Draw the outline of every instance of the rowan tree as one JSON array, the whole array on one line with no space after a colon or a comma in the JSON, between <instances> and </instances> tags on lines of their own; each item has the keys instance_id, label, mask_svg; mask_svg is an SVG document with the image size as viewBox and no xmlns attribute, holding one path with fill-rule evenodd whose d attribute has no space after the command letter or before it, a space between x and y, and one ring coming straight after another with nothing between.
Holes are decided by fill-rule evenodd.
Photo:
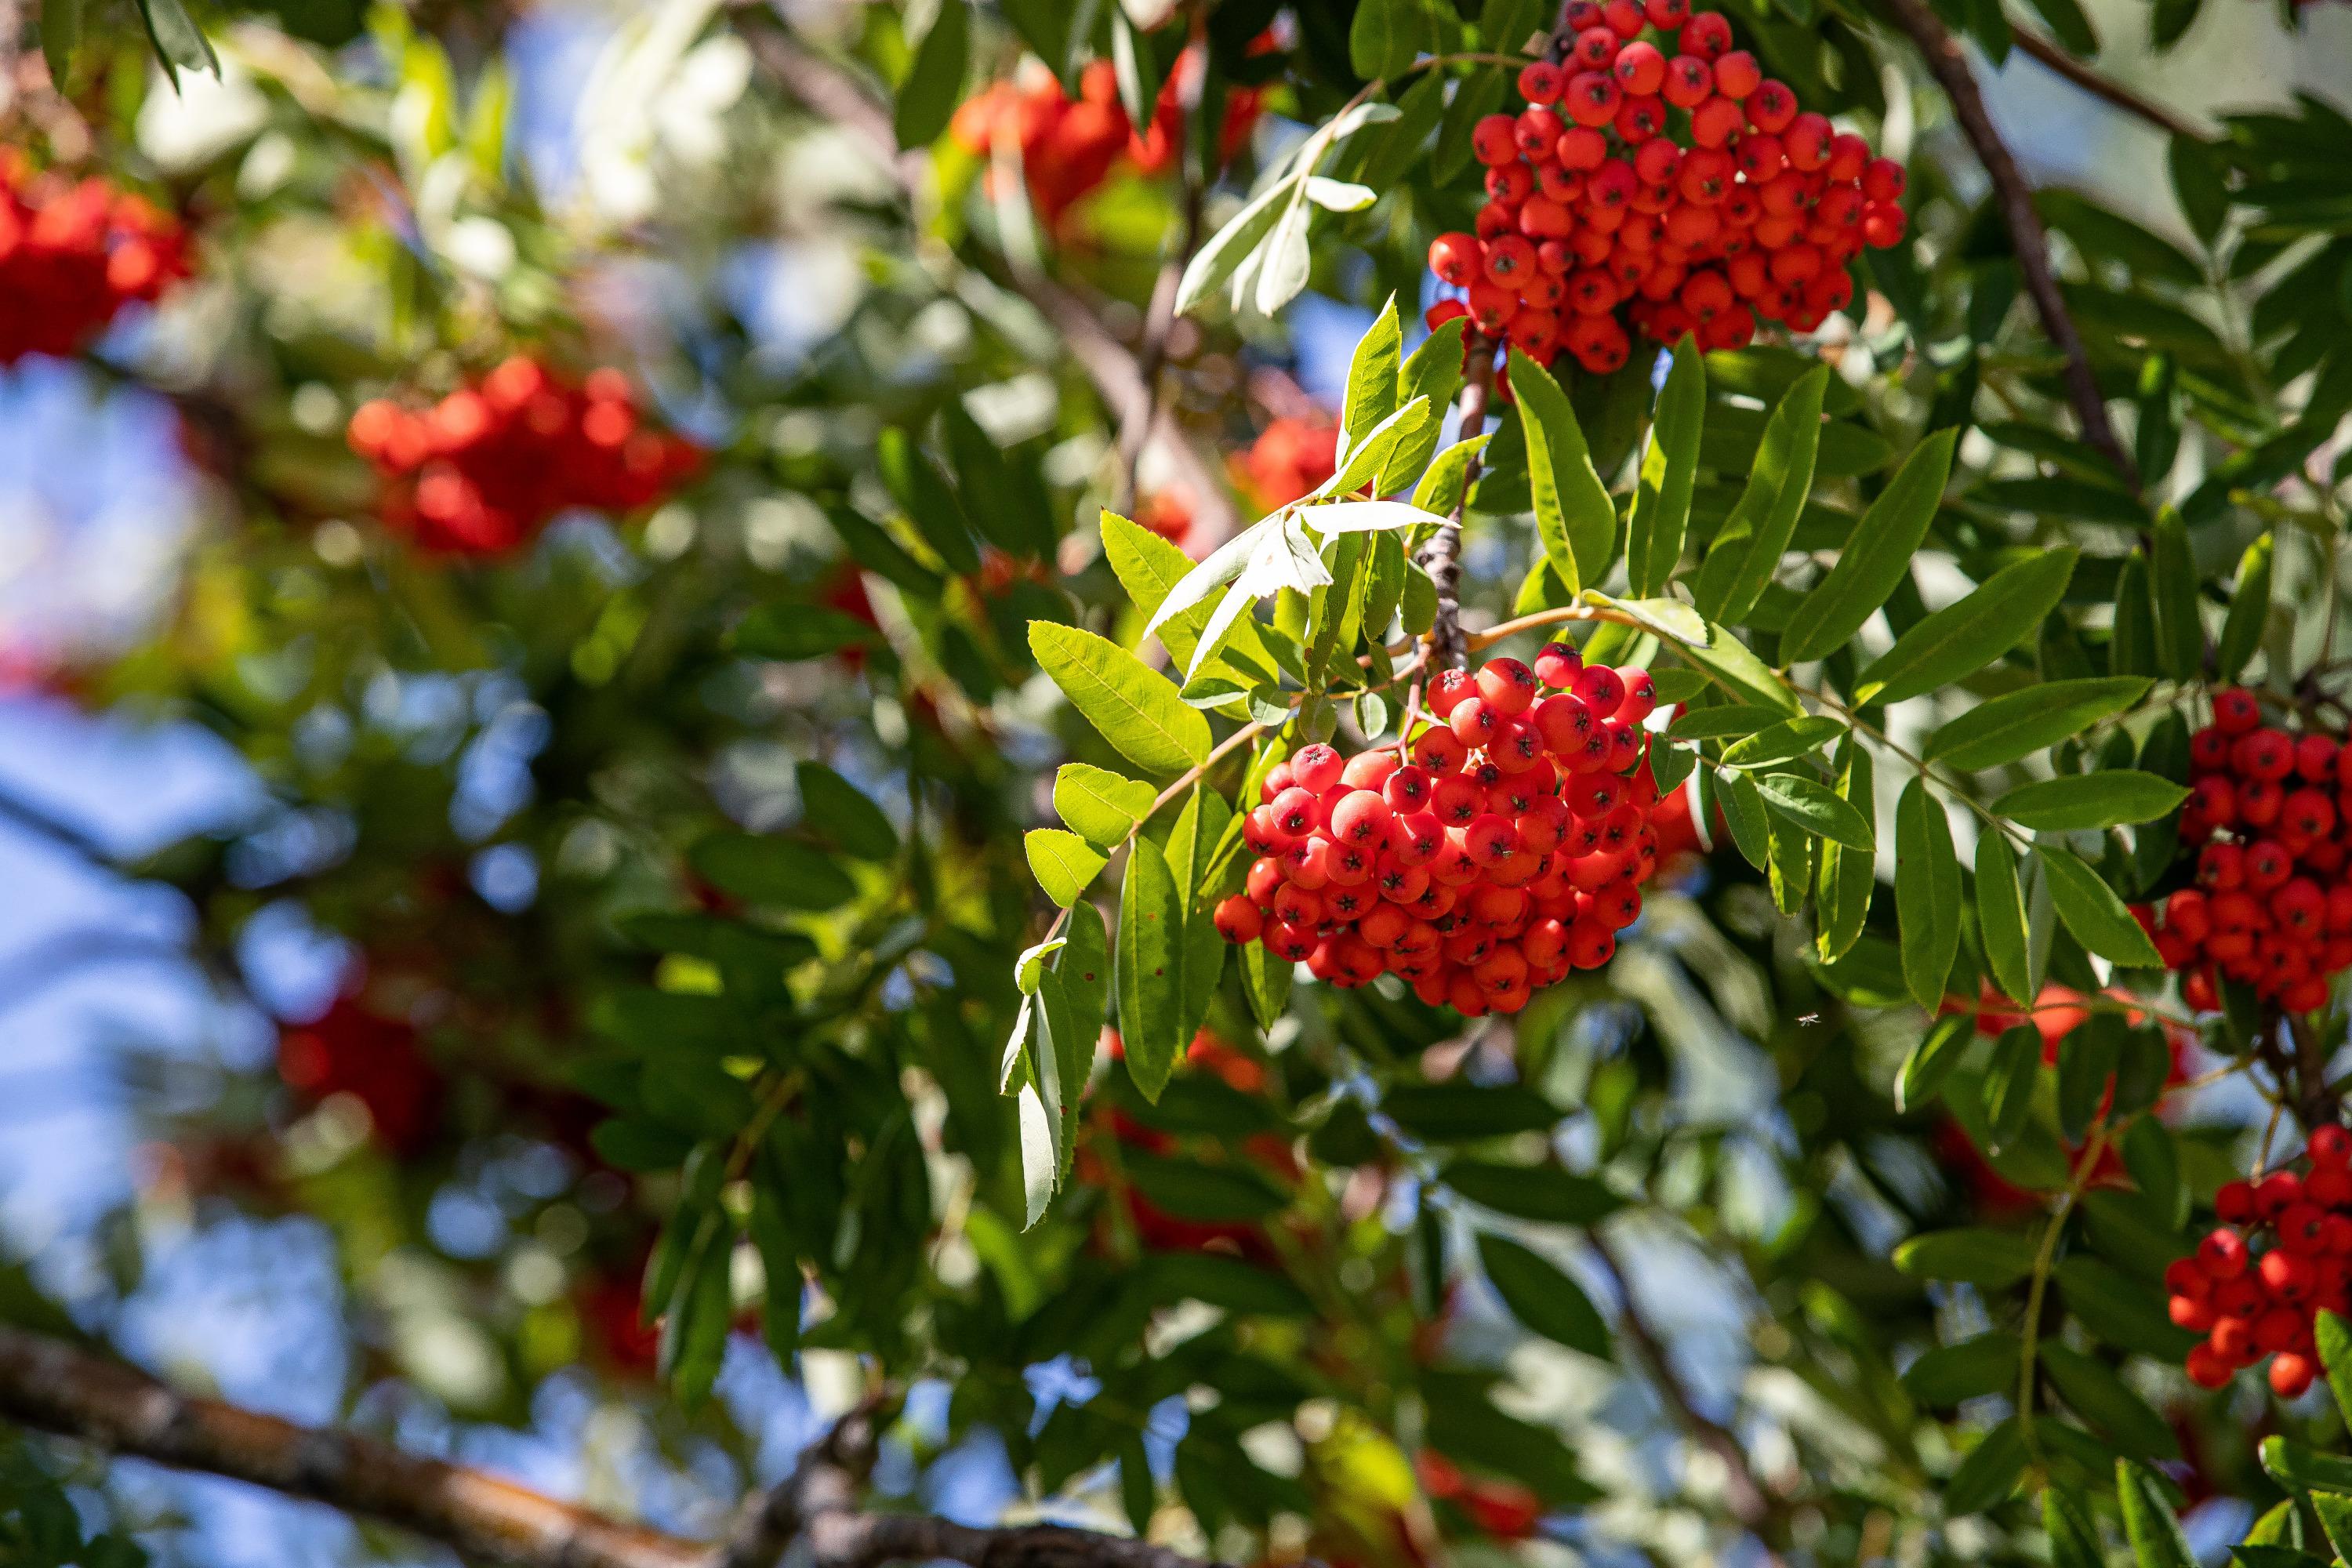
<instances>
[{"instance_id":1,"label":"rowan tree","mask_svg":"<svg viewBox=\"0 0 2352 1568\"><path fill-rule=\"evenodd\" d=\"M0 167L0 363L62 359L94 389L171 408L205 513L157 625L133 647L37 672L84 707L216 734L263 784L264 815L116 869L178 889L223 1000L254 1003L256 931L291 919L347 955L332 1000L276 1018L271 1059L148 1106L186 1225L303 1215L333 1240L351 1355L335 1426L298 1428L128 1363L108 1342L138 1271L68 1299L37 1254L0 1294L0 1555L23 1563L131 1563L192 1548L109 1461L134 1457L327 1503L373 1527L355 1553L608 1567L956 1560L978 1568L1543 1561L2288 1563L2352 1554L2352 1152L2341 1102L2352 902L2352 773L2337 544L2352 494L2352 119L2326 100L2204 118L2121 86L2077 0L1161 0L648 7L618 16L556 158L525 135L553 68L508 6L42 2L13 12ZM1979 86L2013 54L2164 139L2174 223L2027 179ZM426 1430L528 1427L559 1380L644 1434L620 1483L559 1500L422 1445ZM1002 1445L1014 1496L983 1525L930 1511L923 1468L980 1440ZM803 1453L766 1450L742 1389L802 1383L828 1419ZM2122 21L2167 51L2235 1L2161 0ZM491 1241L458 1247L435 1215L459 1201L496 1213Z\"/></svg>"}]
</instances>

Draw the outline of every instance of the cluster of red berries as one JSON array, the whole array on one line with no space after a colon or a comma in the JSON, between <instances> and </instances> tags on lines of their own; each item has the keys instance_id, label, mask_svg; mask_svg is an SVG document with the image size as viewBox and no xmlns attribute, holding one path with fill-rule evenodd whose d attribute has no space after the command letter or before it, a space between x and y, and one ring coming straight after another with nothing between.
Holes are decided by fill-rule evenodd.
<instances>
[{"instance_id":1,"label":"cluster of red berries","mask_svg":"<svg viewBox=\"0 0 2352 1568\"><path fill-rule=\"evenodd\" d=\"M2219 978L2240 981L2292 1013L2315 1011L2328 1003L2331 977L2352 964L2352 888L2342 877L2352 852L2352 749L2322 733L2294 733L2263 724L2260 704L2250 691L2231 687L2215 694L2212 722L2190 737L2191 795L2182 805L2181 845L2195 857L2195 884L2134 910L2168 967L2182 972L2183 1000L2201 1012L2220 1006Z\"/></svg>"},{"instance_id":2,"label":"cluster of red berries","mask_svg":"<svg viewBox=\"0 0 2352 1568\"><path fill-rule=\"evenodd\" d=\"M37 173L20 150L0 147L0 366L31 354L67 356L101 331L131 301L152 301L189 272L185 235L174 220L139 195L121 191L101 178L72 180L53 172Z\"/></svg>"},{"instance_id":3,"label":"cluster of red berries","mask_svg":"<svg viewBox=\"0 0 2352 1568\"><path fill-rule=\"evenodd\" d=\"M2188 1375L2202 1387L2220 1388L2237 1372L2269 1355L2268 1381L2279 1396L2292 1399L2307 1389L2318 1369L2313 1331L2318 1312L2352 1313L2352 1135L2340 1126L2324 1124L2310 1134L2308 1175L2278 1170L2253 1182L2235 1181L2221 1186L2215 1199L2220 1226L2201 1240L2193 1255L2172 1263L2166 1273L2170 1321L2207 1338L2184 1358Z\"/></svg>"},{"instance_id":4,"label":"cluster of red berries","mask_svg":"<svg viewBox=\"0 0 2352 1568\"><path fill-rule=\"evenodd\" d=\"M1018 146L1032 206L1045 229L1057 229L1064 213L1102 184L1122 159L1146 178L1170 168L1183 137L1182 99L1192 92L1205 64L1199 48L1186 49L1161 90L1150 125L1138 132L1118 98L1115 68L1109 60L1094 60L1081 72L1079 98L1068 99L1052 72L1034 61L1026 62L1020 78L998 82L958 106L949 131L957 144L978 156L989 156L1001 134ZM1259 113L1261 93L1238 88L1228 93L1221 135L1221 159L1229 160L1248 139Z\"/></svg>"},{"instance_id":5,"label":"cluster of red berries","mask_svg":"<svg viewBox=\"0 0 2352 1568\"><path fill-rule=\"evenodd\" d=\"M1473 1016L1519 1011L1534 991L1612 957L1616 933L1641 916L1641 886L1656 869L1655 784L1643 763L1656 689L1647 670L1584 665L1575 649L1554 643L1528 664L1497 658L1475 671L1448 670L1429 683L1428 704L1438 721L1402 746L1343 757L1328 744L1310 744L1269 772L1244 833L1255 856L1244 890L1222 901L1213 916L1230 942L1263 942L1279 959L1306 963L1316 977L1349 988L1393 973L1424 1002Z\"/></svg>"},{"instance_id":6,"label":"cluster of red berries","mask_svg":"<svg viewBox=\"0 0 2352 1568\"><path fill-rule=\"evenodd\" d=\"M1517 78L1528 110L1484 118L1473 134L1488 195L1472 233L1444 233L1430 247L1431 271L1465 294L1432 307L1429 326L1464 316L1486 338L1511 342L1542 363L1564 349L1589 371L1603 374L1622 366L1632 351L1626 321L1664 343L1691 335L1706 350L1745 347L1763 320L1809 332L1853 299L1847 268L1864 244L1891 247L1903 237L1905 170L1817 112L1802 112L1791 89L1767 77L1719 13L1692 14L1689 0L1571 0L1567 59L1531 62Z\"/></svg>"},{"instance_id":7,"label":"cluster of red berries","mask_svg":"<svg viewBox=\"0 0 2352 1568\"><path fill-rule=\"evenodd\" d=\"M371 401L355 411L347 430L351 447L376 466L385 482L384 521L434 551L473 556L498 556L524 544L558 512L576 507L620 513L649 506L700 468L704 454L695 444L646 426L626 377L617 370L600 368L577 385L531 357L518 355L505 361L475 385L453 393L427 410L411 410L385 398Z\"/></svg>"},{"instance_id":8,"label":"cluster of red berries","mask_svg":"<svg viewBox=\"0 0 2352 1568\"><path fill-rule=\"evenodd\" d=\"M429 1141L439 1122L443 1082L424 1051L414 1026L404 1020L384 1016L348 994L340 996L316 1022L283 1030L278 1041L278 1066L281 1080L310 1104L344 1094L366 1110L373 1134L395 1155L414 1154Z\"/></svg>"},{"instance_id":9,"label":"cluster of red berries","mask_svg":"<svg viewBox=\"0 0 2352 1568\"><path fill-rule=\"evenodd\" d=\"M1235 482L1261 513L1270 512L1308 495L1331 478L1336 470L1339 429L1330 418L1284 416L1272 420L1244 452L1230 458L1228 466Z\"/></svg>"}]
</instances>

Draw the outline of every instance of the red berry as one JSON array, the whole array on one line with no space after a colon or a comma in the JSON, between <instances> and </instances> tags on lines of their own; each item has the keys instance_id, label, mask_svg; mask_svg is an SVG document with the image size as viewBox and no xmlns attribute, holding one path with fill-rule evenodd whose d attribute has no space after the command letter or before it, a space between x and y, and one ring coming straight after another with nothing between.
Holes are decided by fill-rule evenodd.
<instances>
[{"instance_id":1,"label":"red berry","mask_svg":"<svg viewBox=\"0 0 2352 1568\"><path fill-rule=\"evenodd\" d=\"M1548 60L1536 60L1522 68L1517 79L1519 94L1535 105L1549 105L1557 101L1565 87L1566 76L1559 67Z\"/></svg>"},{"instance_id":2,"label":"red berry","mask_svg":"<svg viewBox=\"0 0 2352 1568\"><path fill-rule=\"evenodd\" d=\"M1472 142L1474 153L1479 163L1490 167L1507 163L1518 155L1515 136L1517 121L1510 115L1496 113L1483 117L1474 128Z\"/></svg>"},{"instance_id":3,"label":"red berry","mask_svg":"<svg viewBox=\"0 0 2352 1568\"><path fill-rule=\"evenodd\" d=\"M1300 788L1318 795L1328 791L1339 783L1346 764L1335 748L1318 742L1303 747L1289 761L1293 779Z\"/></svg>"},{"instance_id":4,"label":"red berry","mask_svg":"<svg viewBox=\"0 0 2352 1568\"><path fill-rule=\"evenodd\" d=\"M1219 903L1213 917L1213 925L1227 942L1241 944L1256 940L1263 931L1263 918L1259 910L1247 897L1236 893Z\"/></svg>"}]
</instances>

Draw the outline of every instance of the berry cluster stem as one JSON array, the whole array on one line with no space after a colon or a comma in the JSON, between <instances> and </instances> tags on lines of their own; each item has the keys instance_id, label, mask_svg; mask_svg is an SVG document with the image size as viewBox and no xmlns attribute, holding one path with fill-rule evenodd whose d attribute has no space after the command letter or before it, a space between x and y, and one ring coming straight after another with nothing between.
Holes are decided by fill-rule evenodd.
<instances>
[{"instance_id":1,"label":"berry cluster stem","mask_svg":"<svg viewBox=\"0 0 2352 1568\"><path fill-rule=\"evenodd\" d=\"M1422 552L1422 562L1435 589L1436 609L1431 637L1434 657L1445 668L1465 668L1468 650L1459 620L1460 550L1468 497L1479 473L1478 457L1474 452L1465 467L1461 498ZM1456 440L1472 440L1484 431L1493 374L1491 345L1475 333L1466 339L1469 348L1469 370L1457 403L1458 419Z\"/></svg>"}]
</instances>

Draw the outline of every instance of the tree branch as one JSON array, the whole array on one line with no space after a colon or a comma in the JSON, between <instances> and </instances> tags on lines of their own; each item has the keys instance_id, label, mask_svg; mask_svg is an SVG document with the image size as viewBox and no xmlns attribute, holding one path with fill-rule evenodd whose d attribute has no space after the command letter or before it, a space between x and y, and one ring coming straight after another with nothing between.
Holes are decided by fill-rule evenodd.
<instances>
[{"instance_id":1,"label":"tree branch","mask_svg":"<svg viewBox=\"0 0 2352 1568\"><path fill-rule=\"evenodd\" d=\"M404 1453L355 1434L300 1426L215 1401L182 1395L143 1373L58 1341L0 1327L0 1415L22 1424L172 1467L219 1475L383 1521L447 1545L462 1555L537 1568L703 1568L709 1552L699 1544L622 1523L478 1471Z\"/></svg>"},{"instance_id":2,"label":"tree branch","mask_svg":"<svg viewBox=\"0 0 2352 1568\"><path fill-rule=\"evenodd\" d=\"M2087 93L2137 118L2168 136L2202 140L2204 133L2166 108L2120 84L2030 28L2011 24L2011 35L2018 47L2042 65Z\"/></svg>"},{"instance_id":3,"label":"tree branch","mask_svg":"<svg viewBox=\"0 0 2352 1568\"><path fill-rule=\"evenodd\" d=\"M1925 0L1885 0L1886 10L1913 39L1929 69L1950 100L1958 121L1989 174L2012 240L2022 280L2051 340L2065 357L2065 384L2085 440L2108 460L2136 492L2140 483L2135 464L2116 434L2092 368L2084 342L2068 310L2052 263L2047 234L2033 204L2032 188L1993 124L1961 45Z\"/></svg>"},{"instance_id":4,"label":"tree branch","mask_svg":"<svg viewBox=\"0 0 2352 1568\"><path fill-rule=\"evenodd\" d=\"M1094 384L1119 428L1143 431L1136 449L1153 443L1168 456L1181 486L1192 493L1194 520L1206 538L1221 541L1237 531L1241 521L1227 489L1154 392L1156 377L1078 296L1049 279L1021 270L1008 285L1056 330L1072 359ZM737 8L737 29L763 71L823 119L850 128L877 149L909 196L919 188L929 161L920 151L899 150L887 111L847 72L801 47L779 24L749 3Z\"/></svg>"},{"instance_id":5,"label":"tree branch","mask_svg":"<svg viewBox=\"0 0 2352 1568\"><path fill-rule=\"evenodd\" d=\"M355 1433L299 1425L216 1400L184 1395L143 1372L61 1339L0 1325L0 1418L117 1453L243 1482L386 1522L448 1547L465 1558L529 1568L771 1568L794 1542L806 1542L817 1568L880 1568L883 1563L947 1560L973 1568L1223 1568L1132 1538L1045 1523L980 1529L929 1515L860 1510L855 1505L877 1435L872 1404L854 1413L809 1450L785 1483L748 1504L730 1539L715 1546L634 1525L546 1496L483 1471L406 1453Z\"/></svg>"},{"instance_id":6,"label":"tree branch","mask_svg":"<svg viewBox=\"0 0 2352 1568\"><path fill-rule=\"evenodd\" d=\"M1613 1279L1622 1308L1620 1326L1647 1363L1668 1411L1692 1439L1717 1456L1726 1467L1727 1501L1734 1516L1769 1547L1777 1547L1782 1521L1780 1505L1757 1478L1745 1448L1734 1432L1699 1409L1674 1369L1667 1350L1646 1321L1632 1291L1629 1276L1608 1242L1596 1228L1585 1231L1587 1241Z\"/></svg>"},{"instance_id":7,"label":"tree branch","mask_svg":"<svg viewBox=\"0 0 2352 1568\"><path fill-rule=\"evenodd\" d=\"M91 864L110 868L116 865L116 857L92 835L54 812L4 786L0 786L0 822L11 825Z\"/></svg>"},{"instance_id":8,"label":"tree branch","mask_svg":"<svg viewBox=\"0 0 2352 1568\"><path fill-rule=\"evenodd\" d=\"M1420 558L1435 588L1436 612L1430 637L1437 661L1453 669L1465 667L1467 651L1459 619L1460 551L1468 496L1480 472L1477 454L1472 454L1465 467L1461 499L1422 552ZM1492 345L1473 331L1465 338L1470 366L1456 405L1459 416L1456 441L1473 439L1484 431L1493 377Z\"/></svg>"}]
</instances>

